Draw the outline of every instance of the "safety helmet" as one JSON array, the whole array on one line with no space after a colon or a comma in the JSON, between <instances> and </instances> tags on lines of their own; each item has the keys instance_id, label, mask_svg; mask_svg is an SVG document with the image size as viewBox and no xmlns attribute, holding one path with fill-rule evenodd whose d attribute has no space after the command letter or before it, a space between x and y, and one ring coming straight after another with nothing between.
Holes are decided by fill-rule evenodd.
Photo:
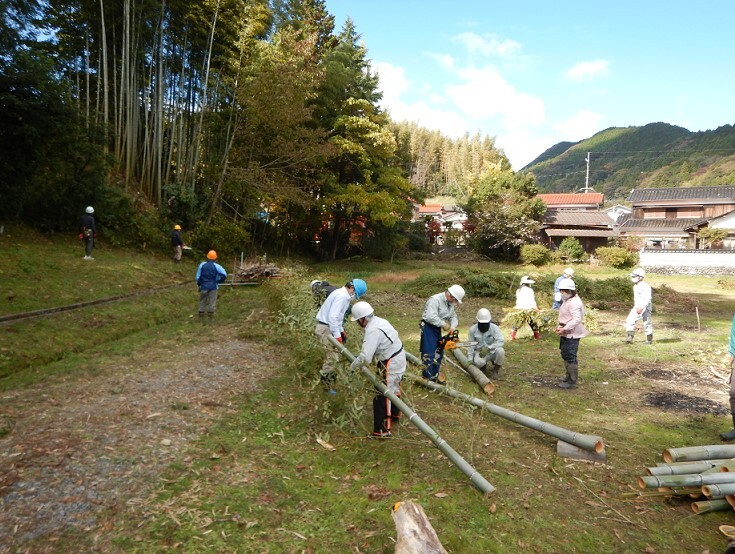
<instances>
[{"instance_id":1,"label":"safety helmet","mask_svg":"<svg viewBox=\"0 0 735 554\"><path fill-rule=\"evenodd\" d=\"M87 214L91 214L94 213L94 208L91 206L87 206L89 207L86 207L85 211Z\"/></svg>"},{"instance_id":2,"label":"safety helmet","mask_svg":"<svg viewBox=\"0 0 735 554\"><path fill-rule=\"evenodd\" d=\"M174 230L180 230L183 228L179 225L177 223L174 227Z\"/></svg>"},{"instance_id":3,"label":"safety helmet","mask_svg":"<svg viewBox=\"0 0 735 554\"><path fill-rule=\"evenodd\" d=\"M457 300L457 302L461 304L463 299L465 295L465 290L459 285L454 284L450 286L447 290L448 293Z\"/></svg>"},{"instance_id":4,"label":"safety helmet","mask_svg":"<svg viewBox=\"0 0 735 554\"><path fill-rule=\"evenodd\" d=\"M568 276L570 279L574 274L574 269L570 268L566 268L563 273L563 275Z\"/></svg>"},{"instance_id":5,"label":"safety helmet","mask_svg":"<svg viewBox=\"0 0 735 554\"><path fill-rule=\"evenodd\" d=\"M638 269L633 270L631 274L629 275L631 278L635 277L644 278L645 276L645 271L641 268L636 268Z\"/></svg>"},{"instance_id":6,"label":"safety helmet","mask_svg":"<svg viewBox=\"0 0 735 554\"><path fill-rule=\"evenodd\" d=\"M572 279L568 278L563 278L559 283L559 289L562 290L576 290L576 285L575 283Z\"/></svg>"},{"instance_id":7,"label":"safety helmet","mask_svg":"<svg viewBox=\"0 0 735 554\"><path fill-rule=\"evenodd\" d=\"M356 321L364 317L373 315L374 311L372 307L369 303L364 301L356 302L352 307L351 312L351 320Z\"/></svg>"},{"instance_id":8,"label":"safety helmet","mask_svg":"<svg viewBox=\"0 0 735 554\"><path fill-rule=\"evenodd\" d=\"M365 281L358 278L354 278L351 282L354 288L356 298L359 298L364 295L367 291L367 285Z\"/></svg>"},{"instance_id":9,"label":"safety helmet","mask_svg":"<svg viewBox=\"0 0 735 554\"><path fill-rule=\"evenodd\" d=\"M210 250L207 254L206 258L207 257L210 260L215 260L217 259L217 255L216 251L212 250Z\"/></svg>"},{"instance_id":10,"label":"safety helmet","mask_svg":"<svg viewBox=\"0 0 735 554\"><path fill-rule=\"evenodd\" d=\"M526 284L530 284L528 285L535 283L535 281L529 278L531 277L527 276L523 276L521 279L520 283L521 285Z\"/></svg>"},{"instance_id":11,"label":"safety helmet","mask_svg":"<svg viewBox=\"0 0 735 554\"><path fill-rule=\"evenodd\" d=\"M478 310L477 314L476 319L478 323L487 323L491 322L491 314L489 310L485 308L482 308Z\"/></svg>"},{"instance_id":12,"label":"safety helmet","mask_svg":"<svg viewBox=\"0 0 735 554\"><path fill-rule=\"evenodd\" d=\"M313 288L315 284L319 283L321 281L317 280L312 280L310 284L310 288L311 287Z\"/></svg>"}]
</instances>

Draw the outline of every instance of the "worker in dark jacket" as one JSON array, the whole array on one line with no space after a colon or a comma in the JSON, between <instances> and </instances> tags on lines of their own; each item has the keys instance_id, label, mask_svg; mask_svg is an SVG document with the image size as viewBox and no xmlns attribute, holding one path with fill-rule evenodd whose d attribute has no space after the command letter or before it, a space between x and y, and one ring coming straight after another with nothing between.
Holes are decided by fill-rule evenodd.
<instances>
[{"instance_id":1,"label":"worker in dark jacket","mask_svg":"<svg viewBox=\"0 0 735 554\"><path fill-rule=\"evenodd\" d=\"M181 236L181 225L175 224L171 236L171 243L173 255L173 260L177 263L181 262L183 248L185 245Z\"/></svg>"},{"instance_id":2,"label":"worker in dark jacket","mask_svg":"<svg viewBox=\"0 0 735 554\"><path fill-rule=\"evenodd\" d=\"M93 215L95 209L91 206L89 206L85 209L85 213L79 218L79 238L84 241L85 253L84 260L93 260L92 253L94 246L94 239L96 235L96 230L95 219Z\"/></svg>"},{"instance_id":3,"label":"worker in dark jacket","mask_svg":"<svg viewBox=\"0 0 735 554\"><path fill-rule=\"evenodd\" d=\"M227 274L224 268L215 262L217 255L216 251L210 250L207 254L207 261L202 262L198 267L196 274L196 281L199 288L199 297L198 312L200 319L203 318L206 312L210 320L214 315L215 311L219 284L226 280Z\"/></svg>"}]
</instances>

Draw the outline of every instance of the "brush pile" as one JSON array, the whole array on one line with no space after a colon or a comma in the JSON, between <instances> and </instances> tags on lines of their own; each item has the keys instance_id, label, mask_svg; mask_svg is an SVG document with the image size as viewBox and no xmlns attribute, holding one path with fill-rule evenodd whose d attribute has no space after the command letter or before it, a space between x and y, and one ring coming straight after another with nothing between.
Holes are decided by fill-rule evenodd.
<instances>
[{"instance_id":1,"label":"brush pile","mask_svg":"<svg viewBox=\"0 0 735 554\"><path fill-rule=\"evenodd\" d=\"M247 281L258 280L283 276L283 271L276 265L267 262L264 256L262 259L256 259L246 260L241 263L240 267L235 269L235 279Z\"/></svg>"},{"instance_id":2,"label":"brush pile","mask_svg":"<svg viewBox=\"0 0 735 554\"><path fill-rule=\"evenodd\" d=\"M647 475L638 477L637 482L643 492L629 493L624 496L636 498L675 496L692 499L691 508L696 513L730 510L735 509L735 445L708 445L702 446L666 449L663 453L664 463L659 463L655 466L646 468Z\"/></svg>"}]
</instances>

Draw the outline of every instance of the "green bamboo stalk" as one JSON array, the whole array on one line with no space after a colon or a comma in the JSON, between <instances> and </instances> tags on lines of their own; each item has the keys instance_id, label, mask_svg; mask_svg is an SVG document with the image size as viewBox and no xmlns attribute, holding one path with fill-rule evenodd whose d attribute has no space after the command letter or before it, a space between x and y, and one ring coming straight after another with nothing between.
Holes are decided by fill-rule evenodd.
<instances>
[{"instance_id":1,"label":"green bamboo stalk","mask_svg":"<svg viewBox=\"0 0 735 554\"><path fill-rule=\"evenodd\" d=\"M691 507L694 513L698 514L715 511L721 511L732 510L733 508L728 502L727 500L721 499L716 500L700 501L691 503Z\"/></svg>"},{"instance_id":2,"label":"green bamboo stalk","mask_svg":"<svg viewBox=\"0 0 735 554\"><path fill-rule=\"evenodd\" d=\"M677 475L695 473L699 473L717 467L719 468L721 464L727 461L727 459L718 459L714 460L707 460L691 462L674 462L670 464L664 463L658 464L654 467L650 467L646 468L646 472L650 475Z\"/></svg>"},{"instance_id":3,"label":"green bamboo stalk","mask_svg":"<svg viewBox=\"0 0 735 554\"><path fill-rule=\"evenodd\" d=\"M520 424L551 436L585 450L601 454L605 448L603 438L596 436L577 433L510 410L468 395L444 386L422 379L412 378L413 382L437 392L459 399L486 410L498 416ZM406 352L407 359L413 363L422 366L421 361L410 353Z\"/></svg>"},{"instance_id":4,"label":"green bamboo stalk","mask_svg":"<svg viewBox=\"0 0 735 554\"><path fill-rule=\"evenodd\" d=\"M495 390L495 386L490 380L478 367L471 363L461 350L458 348L453 348L449 350L458 362L477 383L487 395L493 394Z\"/></svg>"},{"instance_id":5,"label":"green bamboo stalk","mask_svg":"<svg viewBox=\"0 0 735 554\"><path fill-rule=\"evenodd\" d=\"M719 470L723 472L735 472L735 460L728 460L719 465Z\"/></svg>"},{"instance_id":6,"label":"green bamboo stalk","mask_svg":"<svg viewBox=\"0 0 735 554\"><path fill-rule=\"evenodd\" d=\"M702 486L701 488L704 495L711 498L725 498L725 496L735 494L735 483L728 484L711 484Z\"/></svg>"},{"instance_id":7,"label":"green bamboo stalk","mask_svg":"<svg viewBox=\"0 0 735 554\"><path fill-rule=\"evenodd\" d=\"M642 498L655 497L678 496L690 495L699 493L701 496L701 487L689 487L685 488L667 488L667 490L646 491L628 492L622 494L622 498Z\"/></svg>"},{"instance_id":8,"label":"green bamboo stalk","mask_svg":"<svg viewBox=\"0 0 735 554\"><path fill-rule=\"evenodd\" d=\"M488 481L441 438L439 434L423 421L410 407L394 394L390 392L387 388L367 366L363 365L360 370L383 395L390 399L393 404L425 435L436 445L439 450L443 453L464 473L469 477L471 483L485 495L493 493L495 489ZM355 361L355 356L330 335L330 341L340 353L350 361Z\"/></svg>"},{"instance_id":9,"label":"green bamboo stalk","mask_svg":"<svg viewBox=\"0 0 735 554\"><path fill-rule=\"evenodd\" d=\"M699 486L712 484L735 483L735 473L712 472L714 473L707 473L680 475L660 476L642 476L637 479L640 488L681 487Z\"/></svg>"},{"instance_id":10,"label":"green bamboo stalk","mask_svg":"<svg viewBox=\"0 0 735 554\"><path fill-rule=\"evenodd\" d=\"M665 462L669 463L673 462L696 461L724 458L730 459L735 458L735 445L705 445L701 446L675 448L667 449L663 451L663 457Z\"/></svg>"}]
</instances>

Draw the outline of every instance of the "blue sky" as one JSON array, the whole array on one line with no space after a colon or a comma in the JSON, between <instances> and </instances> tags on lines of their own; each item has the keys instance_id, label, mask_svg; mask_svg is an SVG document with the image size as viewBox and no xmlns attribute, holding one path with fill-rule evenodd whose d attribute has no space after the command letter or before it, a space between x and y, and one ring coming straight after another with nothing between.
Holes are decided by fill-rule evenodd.
<instances>
[{"instance_id":1,"label":"blue sky","mask_svg":"<svg viewBox=\"0 0 735 554\"><path fill-rule=\"evenodd\" d=\"M476 132L496 138L496 145L504 150L516 171L559 141L578 141L609 127L637 126L659 121L681 126L695 132L735 123L735 3L730 0L705 0L699 3L678 1L556 2L529 0L525 2L466 0L325 0L328 11L335 16L337 30L349 16L361 34L374 70L378 71L384 96L383 105L395 120L410 120L453 137Z\"/></svg>"}]
</instances>

